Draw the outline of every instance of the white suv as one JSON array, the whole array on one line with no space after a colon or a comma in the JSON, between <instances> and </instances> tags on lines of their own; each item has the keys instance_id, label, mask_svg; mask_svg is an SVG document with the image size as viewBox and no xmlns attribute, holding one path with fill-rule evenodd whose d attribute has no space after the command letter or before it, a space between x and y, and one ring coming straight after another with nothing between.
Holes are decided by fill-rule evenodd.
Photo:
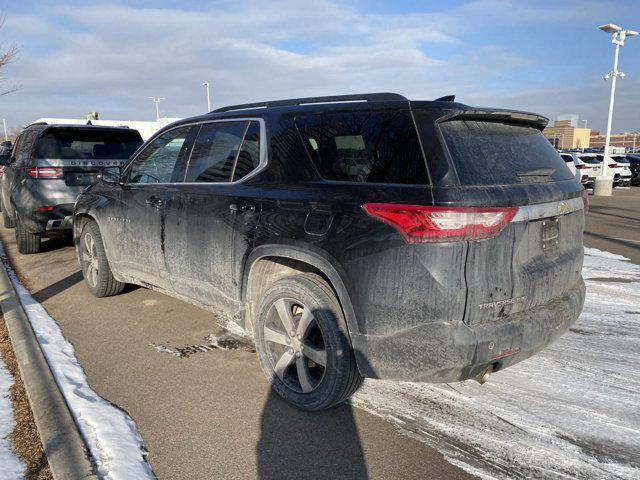
<instances>
[{"instance_id":1,"label":"white suv","mask_svg":"<svg viewBox=\"0 0 640 480\"><path fill-rule=\"evenodd\" d=\"M624 154L610 154L609 156L610 160L607 166L612 170L613 178L614 178L613 185L614 187L621 186L630 186L632 176L629 161ZM598 154L597 158L600 163L603 159L603 154Z\"/></svg>"},{"instance_id":2,"label":"white suv","mask_svg":"<svg viewBox=\"0 0 640 480\"><path fill-rule=\"evenodd\" d=\"M595 155L585 154L580 154L573 152L565 152L560 154L567 166L578 180L586 187L593 185L596 176L600 175L601 169L600 161L596 157Z\"/></svg>"}]
</instances>

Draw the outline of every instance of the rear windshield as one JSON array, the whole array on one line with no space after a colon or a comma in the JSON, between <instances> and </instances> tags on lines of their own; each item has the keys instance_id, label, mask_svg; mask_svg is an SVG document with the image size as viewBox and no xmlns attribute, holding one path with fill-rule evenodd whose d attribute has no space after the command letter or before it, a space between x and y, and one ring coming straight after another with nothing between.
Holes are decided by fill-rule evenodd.
<instances>
[{"instance_id":1,"label":"rear windshield","mask_svg":"<svg viewBox=\"0 0 640 480\"><path fill-rule=\"evenodd\" d=\"M535 183L574 179L573 175L550 143L536 127L526 125L472 120L453 120L439 124L453 161L461 184L466 185L485 185Z\"/></svg>"},{"instance_id":2,"label":"rear windshield","mask_svg":"<svg viewBox=\"0 0 640 480\"><path fill-rule=\"evenodd\" d=\"M321 177L330 180L367 183L414 184L428 184L428 175L413 120L408 111L374 111L305 115L296 118L296 124L306 147Z\"/></svg>"},{"instance_id":3,"label":"rear windshield","mask_svg":"<svg viewBox=\"0 0 640 480\"><path fill-rule=\"evenodd\" d=\"M136 131L97 129L93 130L87 129L56 129L48 132L37 141L37 158L60 159L126 159L143 143L140 134Z\"/></svg>"},{"instance_id":4,"label":"rear windshield","mask_svg":"<svg viewBox=\"0 0 640 480\"><path fill-rule=\"evenodd\" d=\"M601 162L594 156L580 156L579 158L585 163L594 164L598 164Z\"/></svg>"}]
</instances>

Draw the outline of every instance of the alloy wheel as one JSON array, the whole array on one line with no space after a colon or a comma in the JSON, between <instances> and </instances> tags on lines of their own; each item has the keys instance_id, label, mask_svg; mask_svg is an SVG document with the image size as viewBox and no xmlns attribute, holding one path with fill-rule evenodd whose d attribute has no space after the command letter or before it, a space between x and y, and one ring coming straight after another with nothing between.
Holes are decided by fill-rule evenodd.
<instances>
[{"instance_id":1,"label":"alloy wheel","mask_svg":"<svg viewBox=\"0 0 640 480\"><path fill-rule=\"evenodd\" d=\"M96 287L98 283L99 268L97 251L96 247L96 243L91 233L85 232L83 238L81 251L83 263L85 267L85 277L92 287Z\"/></svg>"},{"instance_id":2,"label":"alloy wheel","mask_svg":"<svg viewBox=\"0 0 640 480\"><path fill-rule=\"evenodd\" d=\"M292 299L280 298L274 302L268 313L268 321L264 324L263 335L269 361L273 371L287 387L296 392L308 393L318 388L323 379L327 363L327 351L324 337L322 331L311 310L301 303Z\"/></svg>"}]
</instances>

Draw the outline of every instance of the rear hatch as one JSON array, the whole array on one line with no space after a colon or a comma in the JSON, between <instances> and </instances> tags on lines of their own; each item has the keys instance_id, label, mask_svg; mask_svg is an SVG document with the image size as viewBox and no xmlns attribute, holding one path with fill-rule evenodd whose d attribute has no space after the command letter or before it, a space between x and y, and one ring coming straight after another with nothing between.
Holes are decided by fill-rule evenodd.
<instances>
[{"instance_id":1,"label":"rear hatch","mask_svg":"<svg viewBox=\"0 0 640 480\"><path fill-rule=\"evenodd\" d=\"M109 166L121 166L142 143L141 135L135 130L119 128L88 127L54 127L44 131L36 146L36 160L28 173L33 178L44 180L64 180L65 185L69 187L85 187L95 182L100 169Z\"/></svg>"},{"instance_id":2,"label":"rear hatch","mask_svg":"<svg viewBox=\"0 0 640 480\"><path fill-rule=\"evenodd\" d=\"M559 155L540 131L540 122L530 122L518 117L495 120L467 114L439 122L438 126L457 185L434 190L434 203L464 204L473 207L504 207L510 219L495 236L479 240L471 239L468 243L465 277L467 285L467 302L463 321L471 325L500 321L510 316L548 303L564 295L576 286L580 279L583 257L582 235L584 224L582 188Z\"/></svg>"},{"instance_id":3,"label":"rear hatch","mask_svg":"<svg viewBox=\"0 0 640 480\"><path fill-rule=\"evenodd\" d=\"M579 155L579 159L584 163L584 165L581 170L585 172L588 176L593 177L600 175L601 171L601 163L595 155Z\"/></svg>"}]
</instances>

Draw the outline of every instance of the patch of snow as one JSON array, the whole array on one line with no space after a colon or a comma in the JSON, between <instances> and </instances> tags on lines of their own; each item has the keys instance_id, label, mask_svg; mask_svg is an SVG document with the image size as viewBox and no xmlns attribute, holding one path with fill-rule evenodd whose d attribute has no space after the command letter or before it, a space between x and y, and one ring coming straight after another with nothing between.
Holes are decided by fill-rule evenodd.
<instances>
[{"instance_id":1,"label":"patch of snow","mask_svg":"<svg viewBox=\"0 0 640 480\"><path fill-rule=\"evenodd\" d=\"M13 379L5 367L4 364L0 358L0 480L14 480L22 479L25 466L21 460L16 456L12 450L11 443L7 437L13 429L15 424L9 390L13 384Z\"/></svg>"},{"instance_id":2,"label":"patch of snow","mask_svg":"<svg viewBox=\"0 0 640 480\"><path fill-rule=\"evenodd\" d=\"M60 328L56 322L22 285L9 265L2 245L0 245L0 253L9 276L15 288L53 374L86 443L97 468L97 473L101 478L113 480L146 479L155 478L149 464L146 461L146 451L141 437L137 431L134 421L123 411L105 400L94 392L89 385L85 373L76 358L73 346L65 339Z\"/></svg>"},{"instance_id":3,"label":"patch of snow","mask_svg":"<svg viewBox=\"0 0 640 480\"><path fill-rule=\"evenodd\" d=\"M583 273L588 288L583 313L571 330L538 355L493 375L485 386L472 381L450 384L419 384L404 382L366 381L364 387L351 399L354 405L386 418L404 432L437 448L453 463L485 479L529 478L574 479L612 478L634 480L640 478L640 266L629 263L623 256L586 248Z\"/></svg>"}]
</instances>

